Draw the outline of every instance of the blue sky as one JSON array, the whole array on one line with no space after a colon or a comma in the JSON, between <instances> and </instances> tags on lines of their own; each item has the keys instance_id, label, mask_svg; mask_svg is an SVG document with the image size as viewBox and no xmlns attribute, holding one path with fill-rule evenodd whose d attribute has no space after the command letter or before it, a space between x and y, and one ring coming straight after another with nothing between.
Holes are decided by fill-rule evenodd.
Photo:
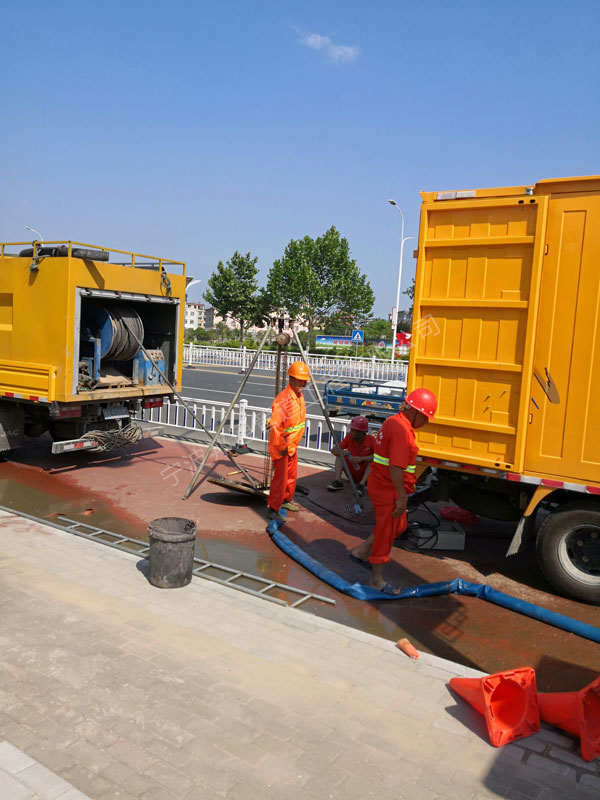
<instances>
[{"instance_id":1,"label":"blue sky","mask_svg":"<svg viewBox=\"0 0 600 800\"><path fill-rule=\"evenodd\" d=\"M376 295L375 314L388 315L395 297L400 239L400 216L386 201L393 197L404 211L407 236L417 232L421 190L463 189L533 183L538 179L600 173L600 50L598 43L600 4L595 0L503 0L417 0L289 2L222 0L218 3L153 0L22 2L6 0L0 11L2 35L0 89L3 101L0 241L31 239L25 224L39 230L46 239L71 239L185 260L190 273L204 282L190 290L190 299L200 299L211 271L238 250L258 256L263 279L290 239L319 235L334 224L349 241L353 256L370 279ZM415 274L410 241L405 252L403 287Z\"/></svg>"}]
</instances>

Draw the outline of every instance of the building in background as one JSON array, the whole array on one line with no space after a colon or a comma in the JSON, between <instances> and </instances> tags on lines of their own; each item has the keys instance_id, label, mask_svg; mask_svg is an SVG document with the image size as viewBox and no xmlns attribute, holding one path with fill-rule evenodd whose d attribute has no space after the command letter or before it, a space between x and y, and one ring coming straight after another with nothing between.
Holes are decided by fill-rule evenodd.
<instances>
[{"instance_id":1,"label":"building in background","mask_svg":"<svg viewBox=\"0 0 600 800\"><path fill-rule=\"evenodd\" d=\"M229 315L224 318L217 314L214 308L209 306L205 309L204 316L204 329L209 330L215 328L220 322L224 322L228 329L233 330L239 330L239 324L237 320L233 320ZM264 332L264 326L261 328L253 325L245 330L250 335ZM307 326L296 322L295 327L298 332L307 330ZM285 317L285 323L287 328L289 320Z\"/></svg>"},{"instance_id":2,"label":"building in background","mask_svg":"<svg viewBox=\"0 0 600 800\"><path fill-rule=\"evenodd\" d=\"M198 328L205 328L205 321L206 311L204 303L196 302L186 302L184 328L194 330Z\"/></svg>"}]
</instances>

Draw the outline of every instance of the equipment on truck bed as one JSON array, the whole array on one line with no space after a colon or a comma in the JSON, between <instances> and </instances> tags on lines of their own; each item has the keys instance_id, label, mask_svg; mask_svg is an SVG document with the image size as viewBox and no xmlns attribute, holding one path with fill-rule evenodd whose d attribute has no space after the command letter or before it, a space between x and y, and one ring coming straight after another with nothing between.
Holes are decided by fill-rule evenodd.
<instances>
[{"instance_id":1,"label":"equipment on truck bed","mask_svg":"<svg viewBox=\"0 0 600 800\"><path fill-rule=\"evenodd\" d=\"M24 435L39 436L48 430L54 439L53 452L112 449L138 441L144 433L133 419L139 407L159 406L181 380L182 346L186 279L184 263L74 242L37 242L11 253L8 249L28 243L0 244L0 451L19 446Z\"/></svg>"}]
</instances>

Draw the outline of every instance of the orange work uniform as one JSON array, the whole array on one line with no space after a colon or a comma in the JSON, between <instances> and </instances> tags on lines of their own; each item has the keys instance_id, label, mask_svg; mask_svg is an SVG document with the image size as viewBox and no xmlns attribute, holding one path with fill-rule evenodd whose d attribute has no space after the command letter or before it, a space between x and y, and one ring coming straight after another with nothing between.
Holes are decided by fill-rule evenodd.
<instances>
[{"instance_id":1,"label":"orange work uniform","mask_svg":"<svg viewBox=\"0 0 600 800\"><path fill-rule=\"evenodd\" d=\"M357 464L350 462L348 456L351 455L357 457L371 456L374 452L375 448L375 439L371 434L366 434L362 442L355 440L349 432L340 443L339 449L349 451L345 458L354 481L360 483L370 462L364 461Z\"/></svg>"},{"instance_id":2,"label":"orange work uniform","mask_svg":"<svg viewBox=\"0 0 600 800\"><path fill-rule=\"evenodd\" d=\"M374 539L369 559L370 563L385 563L390 561L390 554L394 539L406 530L407 524L406 512L400 517L392 517L398 496L390 476L390 465L404 469L404 488L407 494L414 492L416 482L415 478L416 460L418 451L412 426L403 413L397 413L385 421L377 436L374 456L368 480L368 492L374 508L376 521L373 531Z\"/></svg>"},{"instance_id":3,"label":"orange work uniform","mask_svg":"<svg viewBox=\"0 0 600 800\"><path fill-rule=\"evenodd\" d=\"M274 473L269 492L268 504L271 509L279 511L283 503L292 500L295 491L297 475L297 448L305 433L305 420L306 416L305 402L301 392L295 392L289 384L283 391L279 393L273 402L270 424L269 445L269 452L274 468ZM287 448L287 455L282 455L282 451Z\"/></svg>"}]
</instances>

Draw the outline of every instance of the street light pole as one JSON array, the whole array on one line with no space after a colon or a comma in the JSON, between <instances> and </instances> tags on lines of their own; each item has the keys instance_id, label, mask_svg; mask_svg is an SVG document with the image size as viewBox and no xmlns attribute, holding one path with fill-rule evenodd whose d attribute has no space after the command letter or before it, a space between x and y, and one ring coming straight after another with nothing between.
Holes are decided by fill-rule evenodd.
<instances>
[{"instance_id":1,"label":"street light pole","mask_svg":"<svg viewBox=\"0 0 600 800\"><path fill-rule=\"evenodd\" d=\"M393 371L396 343L396 337L399 308L399 303L401 287L403 260L404 243L409 240L416 238L412 236L408 237L404 237L404 219L402 211L394 200L387 200L400 213L401 219L401 242L399 262L396 301L395 310L392 315L392 344L391 367L391 371Z\"/></svg>"}]
</instances>

